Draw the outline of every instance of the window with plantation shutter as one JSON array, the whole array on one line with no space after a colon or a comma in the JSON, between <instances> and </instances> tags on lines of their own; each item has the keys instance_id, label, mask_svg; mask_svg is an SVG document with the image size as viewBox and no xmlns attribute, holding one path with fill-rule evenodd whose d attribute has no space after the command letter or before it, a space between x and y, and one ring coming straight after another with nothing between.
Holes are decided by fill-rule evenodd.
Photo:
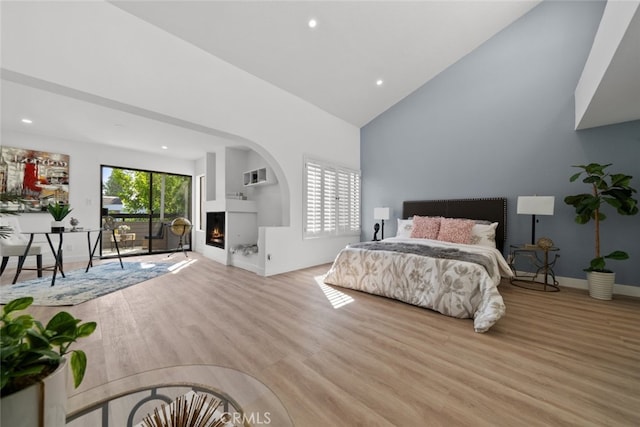
<instances>
[{"instance_id":1,"label":"window with plantation shutter","mask_svg":"<svg viewBox=\"0 0 640 427\"><path fill-rule=\"evenodd\" d=\"M336 230L337 196L336 185L336 171L328 168L324 168L323 173L323 185L322 183L323 201L323 233L334 234Z\"/></svg>"},{"instance_id":2,"label":"window with plantation shutter","mask_svg":"<svg viewBox=\"0 0 640 427\"><path fill-rule=\"evenodd\" d=\"M304 188L304 237L313 237L360 234L360 176L358 171L351 170L313 160L306 160L304 170L305 175Z\"/></svg>"},{"instance_id":3,"label":"window with plantation shutter","mask_svg":"<svg viewBox=\"0 0 640 427\"><path fill-rule=\"evenodd\" d=\"M305 168L306 180L306 199L304 203L306 215L305 226L305 234L312 235L319 235L322 231L322 166L311 163L307 163Z\"/></svg>"}]
</instances>

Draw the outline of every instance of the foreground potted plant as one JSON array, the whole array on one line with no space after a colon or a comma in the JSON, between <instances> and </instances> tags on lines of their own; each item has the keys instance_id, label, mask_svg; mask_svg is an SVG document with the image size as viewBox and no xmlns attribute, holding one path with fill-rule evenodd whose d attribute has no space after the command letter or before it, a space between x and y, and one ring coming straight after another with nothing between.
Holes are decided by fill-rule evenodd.
<instances>
[{"instance_id":1,"label":"foreground potted plant","mask_svg":"<svg viewBox=\"0 0 640 427\"><path fill-rule=\"evenodd\" d=\"M68 204L64 204L57 202L56 203L47 205L47 211L51 214L54 220L51 225L51 232L64 232L64 225L62 222L66 216L70 214L72 210Z\"/></svg>"},{"instance_id":2,"label":"foreground potted plant","mask_svg":"<svg viewBox=\"0 0 640 427\"><path fill-rule=\"evenodd\" d=\"M61 426L65 425L67 393L66 385L67 362L65 355L71 353L69 362L75 387L79 386L84 377L87 361L86 354L80 350L70 350L70 346L80 338L89 336L96 328L96 322L83 323L66 312L59 312L51 318L45 326L28 314L13 316L14 312L26 309L33 303L33 297L23 297L10 302L3 307L1 315L0 344L1 368L0 372L1 418L0 426Z\"/></svg>"},{"instance_id":3,"label":"foreground potted plant","mask_svg":"<svg viewBox=\"0 0 640 427\"><path fill-rule=\"evenodd\" d=\"M629 258L628 253L618 250L614 251L605 256L601 255L600 234L600 222L606 219L606 215L601 210L604 202L609 205L622 215L634 215L638 213L637 201L632 197L636 190L630 186L632 176L624 174L611 174L605 170L612 164L601 165L596 163L585 165L576 165L572 166L583 170L570 177L570 182L574 182L584 174L583 182L591 187L591 193L585 193L565 197L564 201L575 208L576 214L575 221L580 224L586 224L592 220L595 224L595 256L586 269L590 296L594 298L608 300L612 299L613 285L615 281L615 273L606 268L605 259L624 260Z\"/></svg>"}]
</instances>

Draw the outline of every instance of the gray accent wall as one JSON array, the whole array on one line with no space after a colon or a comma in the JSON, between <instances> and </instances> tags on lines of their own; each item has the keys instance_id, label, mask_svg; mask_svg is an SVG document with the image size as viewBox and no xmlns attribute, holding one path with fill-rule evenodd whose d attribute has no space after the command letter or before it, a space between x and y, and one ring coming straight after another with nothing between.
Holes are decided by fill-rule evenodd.
<instances>
[{"instance_id":1,"label":"gray accent wall","mask_svg":"<svg viewBox=\"0 0 640 427\"><path fill-rule=\"evenodd\" d=\"M549 236L560 249L561 257L556 265L556 275L585 279L584 269L593 255L593 225L579 225L574 222L572 208L563 202L564 196L589 191L583 183L569 183L569 178L575 171L570 165L594 162L613 163L611 171L634 175L633 186L640 189L640 120L581 131L574 131L574 93L606 3L589 1L552 2L546 1L362 128L361 133L362 207L363 240L371 240L374 226L373 207L390 206L392 219L385 223L385 237L394 236L404 200L489 197L508 197L508 244L528 243L531 235L531 215L516 215L517 195L535 195L556 196L555 216L538 216L537 237ZM616 283L640 287L640 216L622 217L608 210L610 215L602 225L602 243L605 254L615 249L627 251L633 259L607 263L617 274Z\"/></svg>"}]
</instances>

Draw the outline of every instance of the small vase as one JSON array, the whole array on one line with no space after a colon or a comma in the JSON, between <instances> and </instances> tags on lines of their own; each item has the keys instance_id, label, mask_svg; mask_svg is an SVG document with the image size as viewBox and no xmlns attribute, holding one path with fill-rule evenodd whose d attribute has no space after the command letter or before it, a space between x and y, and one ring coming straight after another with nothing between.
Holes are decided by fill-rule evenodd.
<instances>
[{"instance_id":1,"label":"small vase","mask_svg":"<svg viewBox=\"0 0 640 427\"><path fill-rule=\"evenodd\" d=\"M64 232L65 230L64 223L61 221L52 221L51 224L51 232L54 233Z\"/></svg>"}]
</instances>

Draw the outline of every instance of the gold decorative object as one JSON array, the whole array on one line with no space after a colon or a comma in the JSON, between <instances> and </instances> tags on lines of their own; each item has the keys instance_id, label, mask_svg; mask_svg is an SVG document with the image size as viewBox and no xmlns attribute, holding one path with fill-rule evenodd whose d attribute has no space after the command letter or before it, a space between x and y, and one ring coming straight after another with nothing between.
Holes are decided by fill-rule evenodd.
<instances>
[{"instance_id":1,"label":"gold decorative object","mask_svg":"<svg viewBox=\"0 0 640 427\"><path fill-rule=\"evenodd\" d=\"M548 249L554 246L554 243L550 238L546 237L542 237L537 240L537 246L543 249Z\"/></svg>"},{"instance_id":2,"label":"gold decorative object","mask_svg":"<svg viewBox=\"0 0 640 427\"><path fill-rule=\"evenodd\" d=\"M192 225L190 221L187 218L179 217L173 220L170 225L170 229L172 233L178 236L183 236L191 231Z\"/></svg>"},{"instance_id":3,"label":"gold decorative object","mask_svg":"<svg viewBox=\"0 0 640 427\"><path fill-rule=\"evenodd\" d=\"M179 242L175 252L182 250L186 257L188 256L183 244L185 234L189 233L192 229L192 225L190 221L186 218L182 217L178 217L173 220L170 225L169 229L174 235L179 236Z\"/></svg>"}]
</instances>

